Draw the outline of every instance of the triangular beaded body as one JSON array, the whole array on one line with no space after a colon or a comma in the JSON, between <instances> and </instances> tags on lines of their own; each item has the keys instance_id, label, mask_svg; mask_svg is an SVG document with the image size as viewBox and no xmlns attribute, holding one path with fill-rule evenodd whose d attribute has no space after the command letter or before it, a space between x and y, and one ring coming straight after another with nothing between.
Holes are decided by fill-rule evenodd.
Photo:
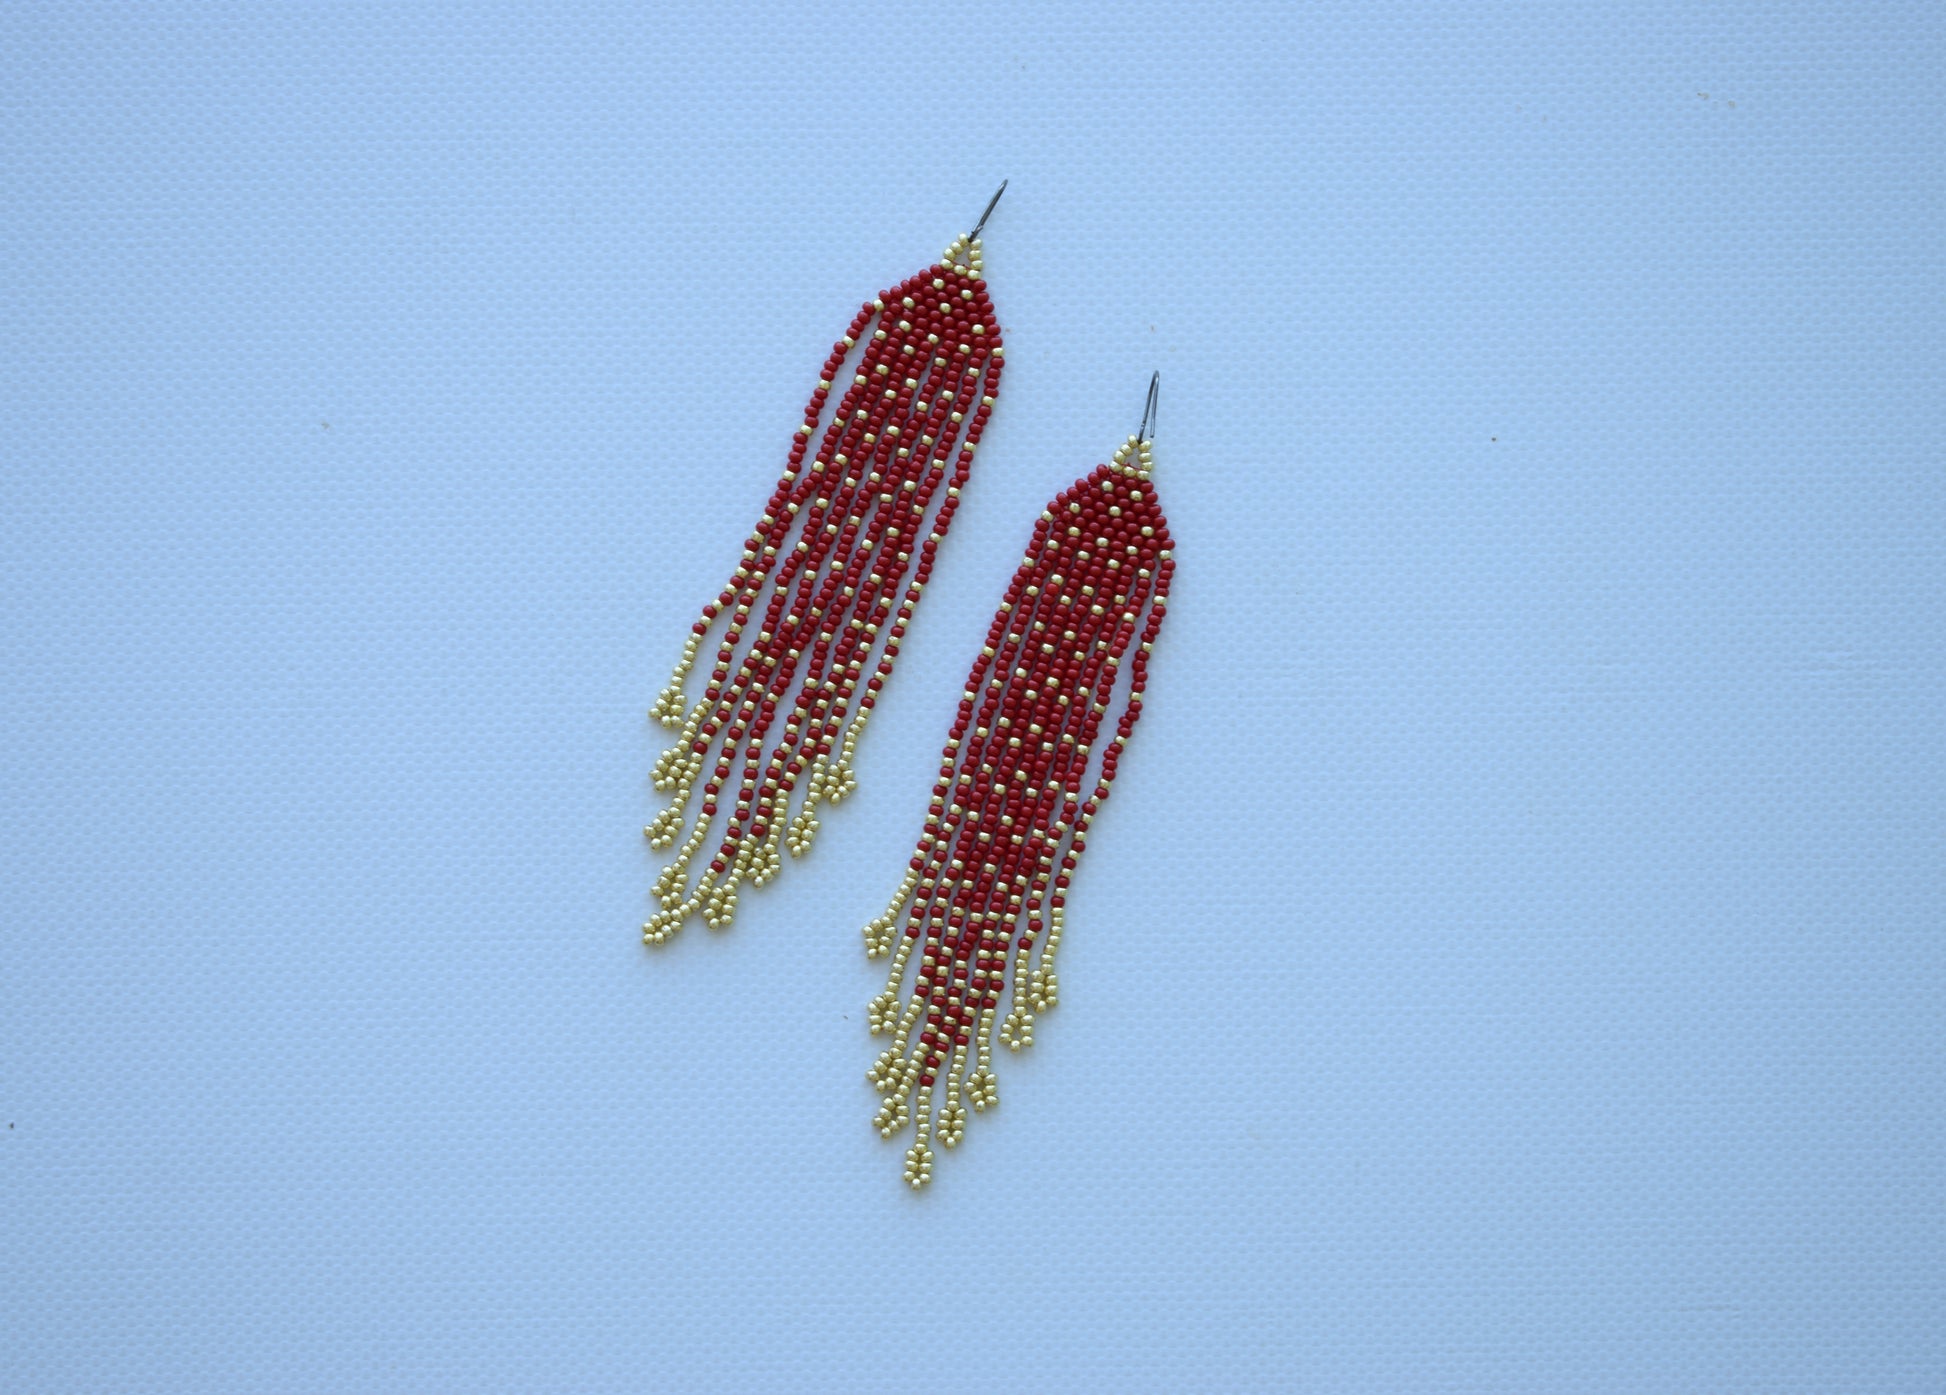
<instances>
[{"instance_id":1,"label":"triangular beaded body","mask_svg":"<svg viewBox=\"0 0 1946 1395\"><path fill-rule=\"evenodd\" d=\"M866 1074L885 1099L873 1123L889 1139L916 1120L917 1137L906 1155L905 1178L916 1189L931 1180L933 1138L948 1148L960 1142L969 1114L999 1101L991 1051L994 1038L1016 1051L1032 1044L1035 1019L1058 1001L1056 965L1068 889L1091 822L1114 781L1119 759L1141 712L1148 659L1163 618L1174 565L1167 525L1150 482L1148 442L1132 437L1113 458L1049 503L968 677L915 854L886 911L864 928L868 956L892 955L888 986L869 1006L869 1030L893 1038ZM1112 739L1096 754L1100 729L1114 702L1125 656L1129 673ZM1001 995L1011 983L1008 1012L1000 1017Z\"/></svg>"},{"instance_id":2,"label":"triangular beaded body","mask_svg":"<svg viewBox=\"0 0 1946 1395\"><path fill-rule=\"evenodd\" d=\"M775 489L726 587L702 612L651 715L679 734L655 765L653 781L672 801L644 830L653 848L677 848L653 886L661 907L643 926L644 941L660 944L694 914L716 929L731 923L740 884L762 885L814 841L819 804L838 802L856 787L851 760L945 537L998 388L1004 349L981 272L980 242L961 237L935 263L864 305L827 358ZM692 701L685 686L699 655L714 638L716 655L701 693ZM837 381L849 375L835 405L825 416Z\"/></svg>"}]
</instances>

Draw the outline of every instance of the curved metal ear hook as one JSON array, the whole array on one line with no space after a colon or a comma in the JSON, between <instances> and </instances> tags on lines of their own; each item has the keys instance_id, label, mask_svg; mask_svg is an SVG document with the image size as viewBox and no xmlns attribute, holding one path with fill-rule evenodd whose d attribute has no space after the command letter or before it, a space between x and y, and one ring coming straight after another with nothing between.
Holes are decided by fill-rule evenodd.
<instances>
[{"instance_id":1,"label":"curved metal ear hook","mask_svg":"<svg viewBox=\"0 0 1946 1395\"><path fill-rule=\"evenodd\" d=\"M978 238L992 212L999 201L1007 186L1008 181L1003 179L1002 183L991 198L970 232L966 235L966 239L969 243Z\"/></svg>"},{"instance_id":2,"label":"curved metal ear hook","mask_svg":"<svg viewBox=\"0 0 1946 1395\"><path fill-rule=\"evenodd\" d=\"M1152 439L1155 422L1159 383L1159 371L1155 371L1149 386L1141 424L1137 434L1137 441L1146 442Z\"/></svg>"}]
</instances>

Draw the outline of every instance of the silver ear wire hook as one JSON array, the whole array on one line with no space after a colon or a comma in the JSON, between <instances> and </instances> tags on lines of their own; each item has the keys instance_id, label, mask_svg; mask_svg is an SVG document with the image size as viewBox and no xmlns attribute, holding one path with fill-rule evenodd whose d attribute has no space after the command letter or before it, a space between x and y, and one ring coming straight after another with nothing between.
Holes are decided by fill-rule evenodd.
<instances>
[{"instance_id":1,"label":"silver ear wire hook","mask_svg":"<svg viewBox=\"0 0 1946 1395\"><path fill-rule=\"evenodd\" d=\"M1147 395L1141 425L1137 434L1137 441L1146 442L1152 439L1155 422L1159 383L1159 371L1155 371L1152 376Z\"/></svg>"},{"instance_id":2,"label":"silver ear wire hook","mask_svg":"<svg viewBox=\"0 0 1946 1395\"><path fill-rule=\"evenodd\" d=\"M992 212L999 201L1007 186L1008 181L1003 179L1002 183L991 198L970 232L966 235L966 239L969 243L978 238Z\"/></svg>"}]
</instances>

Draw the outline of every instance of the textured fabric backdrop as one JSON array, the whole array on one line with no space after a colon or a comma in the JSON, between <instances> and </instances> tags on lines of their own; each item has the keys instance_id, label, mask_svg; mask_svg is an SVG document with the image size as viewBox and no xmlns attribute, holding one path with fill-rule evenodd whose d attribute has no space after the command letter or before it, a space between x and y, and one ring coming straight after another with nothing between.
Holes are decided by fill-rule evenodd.
<instances>
[{"instance_id":1,"label":"textured fabric backdrop","mask_svg":"<svg viewBox=\"0 0 1946 1395\"><path fill-rule=\"evenodd\" d=\"M13 3L0 10L1 905L0 1386L24 1392L1048 1391L1921 1392L1946 1390L1946 477L1941 474L1942 10L1931 4L1289 5L262 7ZM862 789L728 933L645 952L653 699L695 608L719 586L770 486L823 353L858 303L933 258L1008 176L987 249L1011 367L966 503L858 766ZM1183 567L1148 709L1073 895L1060 1007L922 1196L871 1129L863 1007L883 979L859 947L911 844L964 671L1040 505L1133 429L1151 367L1163 372L1157 471Z\"/></svg>"}]
</instances>

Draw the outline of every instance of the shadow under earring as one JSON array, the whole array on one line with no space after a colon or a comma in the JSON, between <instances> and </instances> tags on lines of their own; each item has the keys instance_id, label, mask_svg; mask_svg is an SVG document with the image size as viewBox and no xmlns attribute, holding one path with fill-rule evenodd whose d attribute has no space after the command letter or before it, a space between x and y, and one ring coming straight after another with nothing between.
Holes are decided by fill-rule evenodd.
<instances>
[{"instance_id":1,"label":"shadow under earring","mask_svg":"<svg viewBox=\"0 0 1946 1395\"><path fill-rule=\"evenodd\" d=\"M1149 655L1165 614L1174 565L1168 528L1149 476L1157 380L1152 379L1141 428L1101 466L1056 497L1042 514L968 677L914 856L887 909L863 930L869 957L892 956L888 986L869 1006L869 1030L893 1038L866 1074L885 1099L873 1123L889 1139L916 1118L917 1139L906 1154L904 1179L916 1189L931 1180L933 1136L946 1148L960 1142L970 1108L981 1111L999 1102L991 1052L994 1037L1015 1051L1032 1044L1036 1016L1058 1002L1056 967L1066 896L1092 820L1109 794L1122 752L1141 713ZM1125 656L1129 673L1112 739L1096 754L1097 737L1116 696ZM999 1018L1000 995L1011 984L1009 1013Z\"/></svg>"},{"instance_id":2,"label":"shadow under earring","mask_svg":"<svg viewBox=\"0 0 1946 1395\"><path fill-rule=\"evenodd\" d=\"M782 474L724 590L703 609L651 714L679 735L654 766L653 781L673 802L644 829L652 848L678 848L653 885L660 907L642 927L645 943L662 943L694 914L716 929L731 923L740 884L762 885L813 843L819 804L838 802L856 787L851 761L952 519L1001 380L1003 346L982 273L980 233L1005 187L1004 181L971 232L954 240L940 259L864 304L824 362ZM721 622L707 682L692 704L684 683ZM826 416L835 384L850 376Z\"/></svg>"}]
</instances>

